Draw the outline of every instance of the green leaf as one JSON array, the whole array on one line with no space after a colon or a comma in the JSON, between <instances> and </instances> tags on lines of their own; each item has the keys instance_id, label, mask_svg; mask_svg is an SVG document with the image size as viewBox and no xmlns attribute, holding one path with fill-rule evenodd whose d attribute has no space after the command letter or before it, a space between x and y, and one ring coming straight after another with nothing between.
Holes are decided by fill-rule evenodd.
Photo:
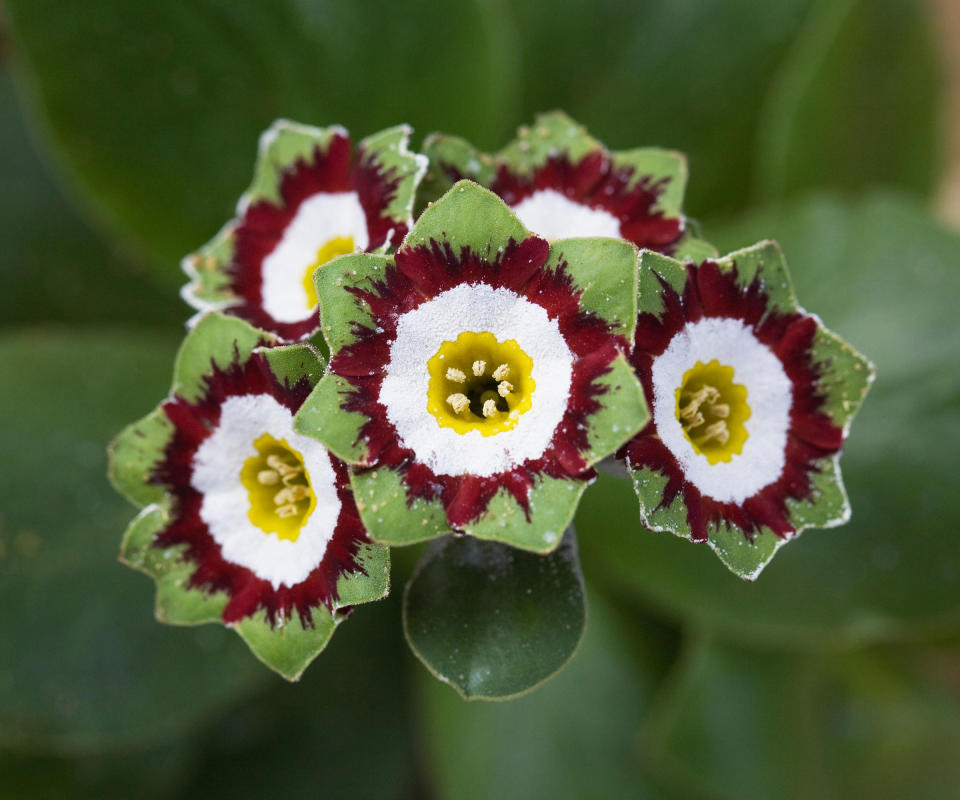
<instances>
[{"instance_id":1,"label":"green leaf","mask_svg":"<svg viewBox=\"0 0 960 800\"><path fill-rule=\"evenodd\" d=\"M596 574L666 610L670 615L737 639L811 646L829 646L917 636L922 633L954 629L960 622L960 595L955 588L960 565L954 521L960 516L957 494L945 490L944 476L953 474L955 454L945 443L960 440L960 374L951 366L960 360L960 342L954 300L960 293L960 238L931 221L922 203L882 193L854 204L818 198L718 231L721 247L753 239L762 231L777 237L789 254L798 295L805 307L820 314L827 325L871 353L879 377L855 424L841 460L853 517L845 527L830 531L808 531L776 557L755 585L743 585L719 568L707 548L667 536L647 535L636 518L619 513L629 497L629 486L604 476L584 497L577 521L585 562L596 564Z\"/></svg>"},{"instance_id":2,"label":"green leaf","mask_svg":"<svg viewBox=\"0 0 960 800\"><path fill-rule=\"evenodd\" d=\"M193 768L178 792L180 797L268 797L280 788L290 797L313 797L320 791L327 798L381 798L385 800L405 800L411 796L419 771L416 730L407 686L410 670L417 668L404 643L399 623L400 594L393 598L357 610L322 656L295 686L274 681L268 690L212 720L187 741L193 758Z\"/></svg>"},{"instance_id":3,"label":"green leaf","mask_svg":"<svg viewBox=\"0 0 960 800\"><path fill-rule=\"evenodd\" d=\"M815 187L829 186L850 191L877 184L896 184L925 192L935 188L943 153L940 113L943 88L939 58L930 30L930 10L910 0L886 0L880 4L869 0L818 0L774 81L759 121L756 155L756 195L763 200L783 199Z\"/></svg>"},{"instance_id":4,"label":"green leaf","mask_svg":"<svg viewBox=\"0 0 960 800\"><path fill-rule=\"evenodd\" d=\"M778 798L802 800L812 797L904 797L937 800L953 795L960 772L953 754L960 729L960 708L950 676L955 673L957 649L882 649L816 657L797 653L737 648L715 640L698 640L689 648L667 691L660 698L659 713L648 719L641 739L649 758L668 774L690 780L690 794L725 799Z\"/></svg>"},{"instance_id":5,"label":"green leaf","mask_svg":"<svg viewBox=\"0 0 960 800\"><path fill-rule=\"evenodd\" d=\"M423 0L401 6L385 0L322 7L286 0L268 5L248 0L226 4L220 0L137 9L117 0L93 0L81 12L65 0L32 0L7 6L34 109L44 120L65 168L110 226L153 256L155 269L173 287L181 281L174 262L221 226L249 177L251 153L258 134L276 118L286 117L317 125L345 124L357 138L401 121L410 123L423 132L442 127L492 143L510 129L506 118L519 90L513 79L518 58L502 8L475 0L446 9L443 15ZM356 47L361 40L374 42L373 49Z\"/></svg>"},{"instance_id":6,"label":"green leaf","mask_svg":"<svg viewBox=\"0 0 960 800\"><path fill-rule=\"evenodd\" d=\"M595 596L590 597L590 622L575 658L560 674L534 692L506 703L467 703L421 671L417 692L428 758L426 765L442 797L469 800L515 797L560 800L593 797L615 800L642 797L690 797L681 793L666 792L654 782L634 742L639 724L649 713L673 647L652 619L621 616Z\"/></svg>"},{"instance_id":7,"label":"green leaf","mask_svg":"<svg viewBox=\"0 0 960 800\"><path fill-rule=\"evenodd\" d=\"M789 51L812 1L792 0L761 4L748 0L690 4L659 0L628 4L613 0L576 0L560 5L544 0L512 5L522 42L524 90L517 120L526 120L544 108L562 107L575 118L588 123L592 134L614 150L653 144L679 150L689 155L694 173L684 201L688 213L699 215L723 210L726 214L744 206L750 193L756 142L756 124L773 75ZM563 58L573 59L577 69L560 68Z\"/></svg>"},{"instance_id":8,"label":"green leaf","mask_svg":"<svg viewBox=\"0 0 960 800\"><path fill-rule=\"evenodd\" d=\"M569 530L558 548L550 555L542 556L475 539L446 537L432 545L421 561L404 594L404 630L413 651L437 678L451 685L464 699L505 699L531 690L562 668L572 656L584 632L586 610L582 577L577 556L575 535Z\"/></svg>"},{"instance_id":9,"label":"green leaf","mask_svg":"<svg viewBox=\"0 0 960 800\"><path fill-rule=\"evenodd\" d=\"M118 747L129 748L175 739L216 710L253 690L266 675L234 637L221 629L175 630L158 625L152 619L153 589L146 580L116 563L118 535L130 517L130 507L106 484L104 443L127 421L150 407L167 387L175 340L153 338L130 329L114 328L96 332L27 330L0 338L0 371L12 378L15 391L0 392L0 415L11 424L0 427L0 448L7 458L0 490L0 627L0 657L7 677L0 682L0 743L6 746L93 751Z\"/></svg>"},{"instance_id":10,"label":"green leaf","mask_svg":"<svg viewBox=\"0 0 960 800\"><path fill-rule=\"evenodd\" d=\"M0 260L0 322L4 327L39 322L86 323L105 319L138 324L179 324L185 316L183 305L172 291L164 295L127 253L120 252L101 241L52 180L48 170L36 152L26 127L6 61L0 64L0 150L3 154L3 190L0 194L0 239L3 243L3 256Z\"/></svg>"}]
</instances>

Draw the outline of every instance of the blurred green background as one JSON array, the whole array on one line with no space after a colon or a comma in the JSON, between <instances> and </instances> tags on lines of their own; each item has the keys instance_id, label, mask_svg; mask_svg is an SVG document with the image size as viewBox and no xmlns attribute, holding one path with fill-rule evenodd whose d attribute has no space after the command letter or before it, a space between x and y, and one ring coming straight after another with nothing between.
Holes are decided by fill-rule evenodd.
<instances>
[{"instance_id":1,"label":"blurred green background","mask_svg":"<svg viewBox=\"0 0 960 800\"><path fill-rule=\"evenodd\" d=\"M960 238L956 231L960 192L960 7L952 0L654 0L407 2L381 0L5 1L0 12L0 798L123 798L302 796L373 798L956 798L960 789L960 503L954 460L960 440ZM742 584L705 548L638 530L630 486L607 476L589 491L576 520L590 603L588 632L579 652L561 674L525 698L499 704L467 704L425 672L401 640L399 595L357 611L298 685L288 686L253 660L237 637L215 626L176 630L152 621L152 583L115 563L121 532L134 512L106 485L104 446L123 425L147 412L165 393L187 308L178 300L179 259L218 230L250 177L258 133L279 115L318 125L345 123L357 138L402 120L414 124L417 138L441 129L495 150L536 112L562 106L612 148L663 144L691 157L687 210L722 252L775 236L786 250L801 302L878 363L879 378L854 428L843 465L855 520L839 530L808 532L781 552L755 585ZM397 553L394 586L402 587L418 553Z\"/></svg>"}]
</instances>

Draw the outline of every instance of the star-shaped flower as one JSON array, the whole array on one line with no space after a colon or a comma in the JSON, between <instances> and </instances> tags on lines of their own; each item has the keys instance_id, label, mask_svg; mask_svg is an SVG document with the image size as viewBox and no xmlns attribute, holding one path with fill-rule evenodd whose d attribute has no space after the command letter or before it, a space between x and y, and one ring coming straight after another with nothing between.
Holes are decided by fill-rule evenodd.
<instances>
[{"instance_id":1,"label":"star-shaped flower","mask_svg":"<svg viewBox=\"0 0 960 800\"><path fill-rule=\"evenodd\" d=\"M407 151L411 130L401 125L366 138L353 153L348 132L339 127L321 129L278 120L262 135L253 183L238 203L237 214L207 245L184 259L182 266L192 281L184 287L183 297L199 311L215 309L239 317L288 341L307 338L316 332L318 321L312 275L316 267L338 256L355 252L376 252L395 247L410 228L415 191L426 168L426 158Z\"/></svg>"},{"instance_id":2,"label":"star-shaped flower","mask_svg":"<svg viewBox=\"0 0 960 800\"><path fill-rule=\"evenodd\" d=\"M120 559L157 580L157 618L180 625L219 620L235 629L262 661L288 678L295 680L325 645L350 606L384 597L388 588L389 555L385 548L370 543L356 510L345 465L318 442L293 431L293 418L323 371L322 358L309 344L274 346L277 340L236 319L209 313L190 331L177 358L171 395L152 413L123 431L110 447L110 476L118 490L143 509L124 536Z\"/></svg>"},{"instance_id":3,"label":"star-shaped flower","mask_svg":"<svg viewBox=\"0 0 960 800\"><path fill-rule=\"evenodd\" d=\"M648 418L640 386L622 353L633 339L637 249L618 239L582 239L550 243L528 231L495 195L465 180L425 211L394 257L365 255L343 258L315 273L323 330L331 352L330 368L297 416L297 431L318 437L330 450L354 466L353 483L360 512L373 540L393 544L414 542L458 531L544 553L556 547L592 474L591 466L635 434Z\"/></svg>"},{"instance_id":4,"label":"star-shaped flower","mask_svg":"<svg viewBox=\"0 0 960 800\"><path fill-rule=\"evenodd\" d=\"M687 177L687 161L681 153L657 148L642 148L612 153L561 111L538 115L533 126L520 128L516 139L495 155L483 154L462 138L433 133L423 144L431 165L424 193L434 196L446 190L454 180L471 178L500 196L530 231L550 240L573 237L596 236L623 238L641 247L687 258L702 258L715 255L713 247L693 236L681 210Z\"/></svg>"},{"instance_id":5,"label":"star-shaped flower","mask_svg":"<svg viewBox=\"0 0 960 800\"><path fill-rule=\"evenodd\" d=\"M630 359L643 384L653 418L621 452L632 475L645 527L708 542L729 568L744 578L754 579L782 544L807 527L831 527L845 522L851 514L839 471L839 454L853 417L874 377L873 365L797 305L781 251L774 242L764 242L717 260L685 264L649 251L641 255L639 278L639 312L635 343Z\"/></svg>"}]
</instances>

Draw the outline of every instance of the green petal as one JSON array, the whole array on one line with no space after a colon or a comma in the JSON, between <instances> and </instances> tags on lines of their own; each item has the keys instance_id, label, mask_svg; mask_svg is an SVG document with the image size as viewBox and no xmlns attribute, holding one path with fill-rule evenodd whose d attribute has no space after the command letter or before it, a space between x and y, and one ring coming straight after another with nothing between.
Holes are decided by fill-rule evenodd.
<instances>
[{"instance_id":1,"label":"green petal","mask_svg":"<svg viewBox=\"0 0 960 800\"><path fill-rule=\"evenodd\" d=\"M561 265L573 279L576 290L581 292L580 303L585 312L598 315L611 326L612 332L632 344L637 314L636 290L638 249L624 240L605 238L583 238L556 241L551 246L546 268L556 271Z\"/></svg>"},{"instance_id":2,"label":"green petal","mask_svg":"<svg viewBox=\"0 0 960 800\"><path fill-rule=\"evenodd\" d=\"M633 170L628 189L635 185L638 180L646 178L651 183L664 182L664 189L652 210L661 212L668 217L677 217L682 215L683 200L688 178L688 164L686 156L680 152L659 148L641 148L632 150L611 153L611 161L614 169L628 168Z\"/></svg>"},{"instance_id":3,"label":"green petal","mask_svg":"<svg viewBox=\"0 0 960 800\"><path fill-rule=\"evenodd\" d=\"M174 375L171 393L188 401L195 401L202 397L205 391L205 378L211 371L211 361L223 370L236 361L245 362L255 347L268 342L276 341L274 336L254 328L240 319L215 313L210 313L203 316L186 337L177 356L174 366Z\"/></svg>"},{"instance_id":4,"label":"green petal","mask_svg":"<svg viewBox=\"0 0 960 800\"><path fill-rule=\"evenodd\" d=\"M108 474L114 488L135 505L144 506L164 500L165 492L162 486L149 482L149 478L163 458L165 449L174 434L173 427L163 410L158 408L142 419L124 429L111 443L108 450L109 461Z\"/></svg>"},{"instance_id":5,"label":"green petal","mask_svg":"<svg viewBox=\"0 0 960 800\"><path fill-rule=\"evenodd\" d=\"M298 433L316 438L337 457L350 464L365 465L369 463L369 450L361 436L361 429L367 420L366 416L357 412L347 411L342 407L353 388L344 378L329 372L319 381L294 417L294 428Z\"/></svg>"},{"instance_id":6,"label":"green petal","mask_svg":"<svg viewBox=\"0 0 960 800\"><path fill-rule=\"evenodd\" d=\"M490 155L483 153L466 140L460 137L434 133L427 137L422 146L422 150L428 159L430 165L420 188L420 198L417 203L421 209L447 192L456 180L466 178L486 186L491 185L496 173L494 160Z\"/></svg>"},{"instance_id":7,"label":"green petal","mask_svg":"<svg viewBox=\"0 0 960 800\"><path fill-rule=\"evenodd\" d=\"M398 125L367 137L359 143L358 150L364 163L373 163L396 180L396 189L385 211L385 216L411 227L413 221L412 216L417 189L427 169L428 161L426 156L410 152L408 147L413 128L407 125ZM384 243L384 248L389 247L389 241Z\"/></svg>"},{"instance_id":8,"label":"green petal","mask_svg":"<svg viewBox=\"0 0 960 800\"><path fill-rule=\"evenodd\" d=\"M358 325L368 327L372 325L371 317L353 294L347 291L345 287L351 287L372 290L374 281L383 280L385 268L393 262L391 257L373 254L357 254L343 256L333 260L315 271L314 280L320 305L321 331L328 345L331 358L342 348L357 341L352 329Z\"/></svg>"},{"instance_id":9,"label":"green petal","mask_svg":"<svg viewBox=\"0 0 960 800\"><path fill-rule=\"evenodd\" d=\"M497 154L497 158L508 165L511 170L522 175L529 175L555 155L565 155L571 163L577 163L591 153L604 150L603 145L588 134L585 127L577 123L563 112L556 111L537 115L532 126L524 126L518 129L516 138Z\"/></svg>"},{"instance_id":10,"label":"green petal","mask_svg":"<svg viewBox=\"0 0 960 800\"><path fill-rule=\"evenodd\" d=\"M875 377L875 368L868 360L838 336L820 325L813 344L812 353L818 370L817 388L823 399L823 409L833 423L846 432L850 425Z\"/></svg>"},{"instance_id":11,"label":"green petal","mask_svg":"<svg viewBox=\"0 0 960 800\"><path fill-rule=\"evenodd\" d=\"M610 370L594 382L604 389L598 398L601 409L589 417L588 446L582 455L590 465L613 453L628 441L646 425L650 416L641 383L624 355L620 353L610 366Z\"/></svg>"},{"instance_id":12,"label":"green petal","mask_svg":"<svg viewBox=\"0 0 960 800\"><path fill-rule=\"evenodd\" d=\"M387 467L381 467L373 470L361 472L352 471L351 480L358 509L369 535L374 541L394 546L412 544L432 539L442 535L455 533L448 523L444 508L438 500L428 501L421 499L408 500L406 487L397 471Z\"/></svg>"},{"instance_id":13,"label":"green petal","mask_svg":"<svg viewBox=\"0 0 960 800\"><path fill-rule=\"evenodd\" d=\"M585 480L561 479L538 475L529 491L526 511L506 489L500 489L478 519L464 526L464 531L476 538L501 542L525 550L541 554L553 552L562 540L563 532L570 524L580 499L589 483Z\"/></svg>"},{"instance_id":14,"label":"green petal","mask_svg":"<svg viewBox=\"0 0 960 800\"><path fill-rule=\"evenodd\" d=\"M481 256L493 259L500 248L504 248L512 242L522 241L531 235L498 196L470 181L464 180L455 184L446 194L425 210L403 242L403 247L414 247L434 241L441 243L449 243L457 253L464 248L469 248Z\"/></svg>"},{"instance_id":15,"label":"green petal","mask_svg":"<svg viewBox=\"0 0 960 800\"><path fill-rule=\"evenodd\" d=\"M795 312L799 309L782 250L776 242L768 240L731 253L717 260L721 270L728 271L735 268L737 273L737 283L745 288L755 280L759 282L768 298L772 307L783 313Z\"/></svg>"},{"instance_id":16,"label":"green petal","mask_svg":"<svg viewBox=\"0 0 960 800\"><path fill-rule=\"evenodd\" d=\"M209 592L202 589L188 587L189 580L196 568L195 564L183 558L184 545L161 550L153 546L154 537L169 524L169 516L166 510L157 506L147 506L133 521L124 535L121 547L120 559L123 563L152 577L156 583L156 616L159 621L179 625L189 625L219 621L229 598L226 592Z\"/></svg>"},{"instance_id":17,"label":"green petal","mask_svg":"<svg viewBox=\"0 0 960 800\"><path fill-rule=\"evenodd\" d=\"M297 614L272 626L268 622L263 611L234 623L230 626L236 631L259 660L288 680L297 681L309 665L326 646L340 620L334 618L325 607L311 608L312 625L305 627Z\"/></svg>"},{"instance_id":18,"label":"green petal","mask_svg":"<svg viewBox=\"0 0 960 800\"><path fill-rule=\"evenodd\" d=\"M586 603L573 530L564 535L562 545L547 557L526 553L499 544L467 538L447 538L435 544L424 556L404 592L404 631L415 654L436 677L449 684L465 699L503 699L530 691L561 669L575 652L585 628Z\"/></svg>"}]
</instances>

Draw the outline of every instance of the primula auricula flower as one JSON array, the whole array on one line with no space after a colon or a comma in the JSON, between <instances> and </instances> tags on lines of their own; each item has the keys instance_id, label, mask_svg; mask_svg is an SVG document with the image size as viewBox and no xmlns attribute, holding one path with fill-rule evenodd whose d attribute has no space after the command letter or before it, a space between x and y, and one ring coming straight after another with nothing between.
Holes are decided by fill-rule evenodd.
<instances>
[{"instance_id":1,"label":"primula auricula flower","mask_svg":"<svg viewBox=\"0 0 960 800\"><path fill-rule=\"evenodd\" d=\"M156 410L121 433L111 446L110 475L117 489L143 509L124 536L120 559L157 580L157 618L180 625L220 620L235 629L262 661L288 678L295 680L326 644L347 607L384 597L388 589L389 551L369 541L356 510L345 465L318 442L293 431L294 415L324 370L320 354L308 344L275 345L277 340L237 319L211 314L202 317L184 342L176 362L171 394Z\"/></svg>"},{"instance_id":2,"label":"primula auricula flower","mask_svg":"<svg viewBox=\"0 0 960 800\"><path fill-rule=\"evenodd\" d=\"M539 115L532 126L520 128L516 139L495 155L483 154L462 138L432 133L422 146L431 163L428 183L434 195L446 190L452 182L466 177L490 189L504 200L521 222L533 233L548 239L594 236L623 238L640 247L696 260L716 254L714 248L690 235L688 222L681 212L687 176L687 163L683 153L657 148L642 148L612 153L561 111Z\"/></svg>"},{"instance_id":3,"label":"primula auricula flower","mask_svg":"<svg viewBox=\"0 0 960 800\"><path fill-rule=\"evenodd\" d=\"M315 273L323 331L332 353L329 370L297 416L296 430L319 438L336 454L356 467L352 479L361 515L373 540L394 544L412 543L445 533L462 532L543 553L556 548L596 463L636 433L648 418L641 388L622 351L629 347L636 319L636 247L619 239L579 239L550 243L529 233L498 197L473 183L463 180L423 213L394 256L358 255L341 258Z\"/></svg>"},{"instance_id":4,"label":"primula auricula flower","mask_svg":"<svg viewBox=\"0 0 960 800\"><path fill-rule=\"evenodd\" d=\"M316 267L344 253L382 251L395 247L409 229L416 190L427 164L425 157L408 152L409 126L397 126L366 138L353 154L348 132L339 127L319 129L279 119L261 137L253 182L238 204L237 215L212 241L183 261L183 268L192 280L184 288L183 297L198 310L221 310L290 341L308 337L317 332L318 322L312 275Z\"/></svg>"},{"instance_id":5,"label":"primula auricula flower","mask_svg":"<svg viewBox=\"0 0 960 800\"><path fill-rule=\"evenodd\" d=\"M685 264L649 251L640 256L638 318L635 343L630 359L643 384L653 418L621 451L633 478L645 527L707 542L732 571L749 580L756 577L781 544L807 527L832 527L848 520L850 512L839 469L839 454L849 426L874 376L873 365L797 305L782 254L775 242L765 242L716 260Z\"/></svg>"}]
</instances>

